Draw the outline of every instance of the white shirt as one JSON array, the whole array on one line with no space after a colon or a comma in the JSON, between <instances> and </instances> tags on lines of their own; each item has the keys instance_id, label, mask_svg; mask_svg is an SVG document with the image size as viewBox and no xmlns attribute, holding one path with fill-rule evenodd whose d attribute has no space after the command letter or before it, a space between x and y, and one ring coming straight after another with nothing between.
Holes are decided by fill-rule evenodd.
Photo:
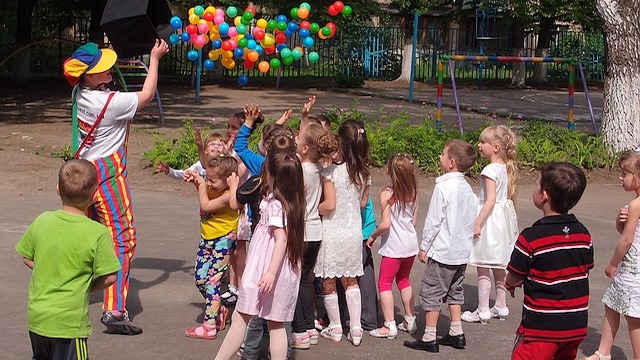
<instances>
[{"instance_id":1,"label":"white shirt","mask_svg":"<svg viewBox=\"0 0 640 360\"><path fill-rule=\"evenodd\" d=\"M477 214L478 200L470 186L464 178L464 174L459 172L450 172L437 178L424 226L422 243L420 249L427 252L429 258L446 265L460 265L467 264L472 245L475 221Z\"/></svg>"},{"instance_id":2,"label":"white shirt","mask_svg":"<svg viewBox=\"0 0 640 360\"><path fill-rule=\"evenodd\" d=\"M122 92L116 91L99 125L91 135L93 139L88 141L85 147L81 150L80 157L91 161L109 156L117 152L126 143L129 122L135 115L138 104L138 99L135 92ZM94 90L79 88L76 94L77 112L78 123L80 128L80 137L79 144L81 144L88 131L92 127L103 108L111 91Z\"/></svg>"},{"instance_id":3,"label":"white shirt","mask_svg":"<svg viewBox=\"0 0 640 360\"><path fill-rule=\"evenodd\" d=\"M206 171L202 166L200 161L197 161L197 162L191 165L188 169L184 170L170 168L168 173L167 174L169 177L180 180L184 179L185 172L189 170L193 172L197 172L199 174L204 178L206 178Z\"/></svg>"},{"instance_id":4,"label":"white shirt","mask_svg":"<svg viewBox=\"0 0 640 360\"><path fill-rule=\"evenodd\" d=\"M322 166L318 163L303 162L302 165L305 188L306 206L305 233L304 242L314 242L321 241L323 237L321 219L318 210L318 208L322 194L322 186L320 174L322 170Z\"/></svg>"},{"instance_id":5,"label":"white shirt","mask_svg":"<svg viewBox=\"0 0 640 360\"><path fill-rule=\"evenodd\" d=\"M413 224L413 216L417 207L417 200L413 202L407 202L403 207L401 202L397 201L391 205L390 211L391 221L390 228L382 237L381 245L378 252L382 256L390 258L406 258L417 255L419 251L417 233ZM384 191L393 191L390 187Z\"/></svg>"}]
</instances>

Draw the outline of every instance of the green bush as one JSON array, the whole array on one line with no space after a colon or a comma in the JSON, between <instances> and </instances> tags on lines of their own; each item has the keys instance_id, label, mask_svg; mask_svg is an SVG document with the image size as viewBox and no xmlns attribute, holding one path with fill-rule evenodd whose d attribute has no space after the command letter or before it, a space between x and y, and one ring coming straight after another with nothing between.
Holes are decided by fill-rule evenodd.
<instances>
[{"instance_id":1,"label":"green bush","mask_svg":"<svg viewBox=\"0 0 640 360\"><path fill-rule=\"evenodd\" d=\"M426 116L420 124L410 122L408 113L402 109L396 113L386 113L383 108L378 114L367 115L354 107L347 109L330 108L323 111L331 122L334 130L344 121L350 119L363 121L366 125L366 133L371 146L370 156L373 167L384 167L388 158L393 155L402 152L408 153L414 157L418 169L425 173L440 174L439 157L446 142L453 138L460 138L475 145L478 143L480 133L489 123L475 129L467 129L463 137L456 129L449 129L438 132L432 117ZM520 166L534 168L539 164L551 161L566 161L588 170L596 168L613 168L617 162L617 156L612 156L610 149L603 144L601 138L574 131L570 131L553 123L541 121L526 121L521 129L516 129L518 140L518 162ZM179 138L173 139L158 135L153 149L146 151L143 158L153 163L164 162L175 168L186 168L198 159L191 120L184 120L184 127ZM261 127L254 132L249 140L249 147L256 151L261 131ZM477 175L486 163L485 159L479 159L469 173ZM299 119L292 119L289 124L296 129Z\"/></svg>"}]
</instances>

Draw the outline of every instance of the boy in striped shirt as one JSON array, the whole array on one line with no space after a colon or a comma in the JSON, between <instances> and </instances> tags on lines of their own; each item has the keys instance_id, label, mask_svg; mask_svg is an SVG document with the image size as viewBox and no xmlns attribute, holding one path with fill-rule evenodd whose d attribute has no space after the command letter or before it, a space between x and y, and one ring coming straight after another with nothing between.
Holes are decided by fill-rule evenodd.
<instances>
[{"instance_id":1,"label":"boy in striped shirt","mask_svg":"<svg viewBox=\"0 0 640 360\"><path fill-rule=\"evenodd\" d=\"M567 214L579 201L586 187L586 178L582 170L571 164L562 162L554 162L541 165L540 172L533 194L533 201L536 207L543 211L544 217L522 231L518 238L509 263L506 287L514 297L515 288L523 286L524 296L521 323L516 333L516 339L511 359L575 359L578 347L587 334L589 291L588 272L594 266L592 239L586 227L578 221L574 215Z\"/></svg>"}]
</instances>

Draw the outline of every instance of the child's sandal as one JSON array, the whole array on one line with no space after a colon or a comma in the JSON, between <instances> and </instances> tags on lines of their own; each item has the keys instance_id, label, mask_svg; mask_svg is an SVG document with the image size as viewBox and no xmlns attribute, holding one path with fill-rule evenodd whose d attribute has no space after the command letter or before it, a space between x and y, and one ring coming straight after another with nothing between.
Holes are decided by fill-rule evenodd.
<instances>
[{"instance_id":1,"label":"child's sandal","mask_svg":"<svg viewBox=\"0 0 640 360\"><path fill-rule=\"evenodd\" d=\"M216 321L216 325L219 331L221 331L225 329L227 320L229 315L229 309L224 306L219 307L218 316L218 320Z\"/></svg>"},{"instance_id":2,"label":"child's sandal","mask_svg":"<svg viewBox=\"0 0 640 360\"><path fill-rule=\"evenodd\" d=\"M204 324L197 327L192 327L188 328L185 332L185 336L191 338L210 340L215 340L217 337L217 331L215 325L210 325Z\"/></svg>"},{"instance_id":3,"label":"child's sandal","mask_svg":"<svg viewBox=\"0 0 640 360\"><path fill-rule=\"evenodd\" d=\"M611 355L604 355L598 351L597 350L590 356L585 358L584 360L611 360Z\"/></svg>"}]
</instances>

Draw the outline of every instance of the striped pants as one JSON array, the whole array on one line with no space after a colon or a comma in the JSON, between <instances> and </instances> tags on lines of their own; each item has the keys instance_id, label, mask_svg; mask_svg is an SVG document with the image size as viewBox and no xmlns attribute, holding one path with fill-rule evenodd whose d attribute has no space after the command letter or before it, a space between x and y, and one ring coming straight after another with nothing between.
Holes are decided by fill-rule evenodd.
<instances>
[{"instance_id":1,"label":"striped pants","mask_svg":"<svg viewBox=\"0 0 640 360\"><path fill-rule=\"evenodd\" d=\"M104 290L103 310L108 311L114 310L121 311L125 310L130 276L130 262L135 253L136 241L136 231L132 211L130 193L126 168L126 154L124 149L120 149L113 155L93 161L98 174L98 190L95 197L96 202L90 212L91 217L105 225L111 232L114 243L115 252L121 264L121 269L117 274L117 281L111 286Z\"/></svg>"}]
</instances>

